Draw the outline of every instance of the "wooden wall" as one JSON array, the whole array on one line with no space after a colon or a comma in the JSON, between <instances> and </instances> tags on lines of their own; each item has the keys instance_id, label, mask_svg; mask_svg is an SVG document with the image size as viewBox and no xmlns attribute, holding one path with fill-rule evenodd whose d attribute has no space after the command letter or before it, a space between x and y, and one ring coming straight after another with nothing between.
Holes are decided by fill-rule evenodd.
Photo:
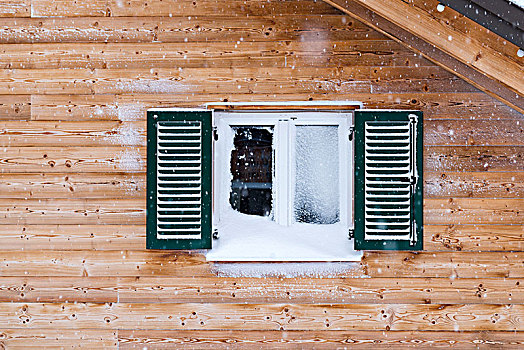
<instances>
[{"instance_id":1,"label":"wooden wall","mask_svg":"<svg viewBox=\"0 0 524 350\"><path fill-rule=\"evenodd\" d=\"M286 348L405 347L409 345L471 347L515 347L524 344L524 117L416 54L323 3L306 0L227 0L6 0L0 6L0 348L53 347L130 348ZM201 253L145 251L145 109L155 106L199 106L206 102L233 101L342 100L361 100L366 107L420 109L424 111L425 252L366 252L361 263L327 276L290 278L285 275L263 278L217 276L217 266L206 262Z\"/></svg>"}]
</instances>

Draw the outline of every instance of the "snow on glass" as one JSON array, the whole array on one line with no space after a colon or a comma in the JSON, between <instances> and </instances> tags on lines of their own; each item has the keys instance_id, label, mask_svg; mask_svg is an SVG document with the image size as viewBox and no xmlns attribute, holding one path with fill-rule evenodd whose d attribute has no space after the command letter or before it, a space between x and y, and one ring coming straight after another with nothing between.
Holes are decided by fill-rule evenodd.
<instances>
[{"instance_id":1,"label":"snow on glass","mask_svg":"<svg viewBox=\"0 0 524 350\"><path fill-rule=\"evenodd\" d=\"M339 165L338 142L338 126L296 126L295 192L294 211L295 221L300 222L318 224L332 224L339 221Z\"/></svg>"}]
</instances>

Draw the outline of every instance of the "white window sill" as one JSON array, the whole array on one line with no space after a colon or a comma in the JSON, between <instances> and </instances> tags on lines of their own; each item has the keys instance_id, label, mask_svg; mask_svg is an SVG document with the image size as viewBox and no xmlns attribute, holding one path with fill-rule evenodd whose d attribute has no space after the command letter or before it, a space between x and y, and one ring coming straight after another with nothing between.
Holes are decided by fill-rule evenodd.
<instances>
[{"instance_id":1,"label":"white window sill","mask_svg":"<svg viewBox=\"0 0 524 350\"><path fill-rule=\"evenodd\" d=\"M353 249L353 241L348 239L348 233L347 228L340 224L326 225L304 224L295 224L289 227L279 225L267 218L238 213L231 209L226 211L221 217L221 222L218 226L219 239L213 241L213 247L206 255L207 261L249 261L272 262L281 261L304 262L334 262L361 261L362 253Z\"/></svg>"}]
</instances>

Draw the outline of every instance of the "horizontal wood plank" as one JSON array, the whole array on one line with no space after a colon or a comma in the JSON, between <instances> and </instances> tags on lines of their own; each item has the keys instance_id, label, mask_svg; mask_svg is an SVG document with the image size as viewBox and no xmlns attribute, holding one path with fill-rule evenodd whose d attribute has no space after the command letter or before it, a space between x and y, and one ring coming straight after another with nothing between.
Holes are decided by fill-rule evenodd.
<instances>
[{"instance_id":1,"label":"horizontal wood plank","mask_svg":"<svg viewBox=\"0 0 524 350\"><path fill-rule=\"evenodd\" d=\"M523 331L524 327L520 321L524 310L524 305L492 305L488 304L466 305L447 305L443 304L427 305L405 304L376 305L372 304L346 304L342 305L316 304L215 304L208 303L144 304L109 303L103 304L81 303L5 303L0 305L0 326L12 328L34 328L55 327L69 329L126 329L139 328L143 329L250 330L400 330L453 330L457 328L464 331L496 330L503 331Z\"/></svg>"},{"instance_id":2,"label":"horizontal wood plank","mask_svg":"<svg viewBox=\"0 0 524 350\"><path fill-rule=\"evenodd\" d=\"M211 67L217 69L222 68L261 67L296 67L383 66L432 66L429 62L407 50L393 40L378 40L326 42L321 40L305 43L293 41L261 42L250 42L244 41L199 43L195 42L173 43L141 43L138 48L135 43L58 43L20 44L14 45L0 44L0 58L3 68L16 69L57 69L61 68L118 69L144 68L153 69L178 67L191 68ZM433 75L434 79L449 77L449 73L439 68L442 73ZM476 91L472 89L464 91ZM467 83L461 84L466 87Z\"/></svg>"},{"instance_id":3,"label":"horizontal wood plank","mask_svg":"<svg viewBox=\"0 0 524 350\"><path fill-rule=\"evenodd\" d=\"M88 199L6 199L0 200L0 216L3 224L48 224L51 222L66 224L110 224L133 225L145 225L146 202L144 198L127 199L123 198L116 201L110 198Z\"/></svg>"},{"instance_id":4,"label":"horizontal wood plank","mask_svg":"<svg viewBox=\"0 0 524 350\"><path fill-rule=\"evenodd\" d=\"M424 145L524 145L524 119L494 121L490 120L451 120L432 120L424 122Z\"/></svg>"},{"instance_id":5,"label":"horizontal wood plank","mask_svg":"<svg viewBox=\"0 0 524 350\"><path fill-rule=\"evenodd\" d=\"M6 95L0 95L0 121L11 120L29 120L31 117L31 95L18 95L14 96Z\"/></svg>"},{"instance_id":6,"label":"horizontal wood plank","mask_svg":"<svg viewBox=\"0 0 524 350\"><path fill-rule=\"evenodd\" d=\"M498 199L478 198L455 198L439 199L424 199L424 224L513 224L520 225L524 220L524 199L520 198L502 198Z\"/></svg>"},{"instance_id":7,"label":"horizontal wood plank","mask_svg":"<svg viewBox=\"0 0 524 350\"><path fill-rule=\"evenodd\" d=\"M43 173L33 173L31 174L0 174L0 198L111 198L115 199L120 198L145 198L146 180L146 174L142 173L135 174L115 173L111 174L101 173L85 173L65 174Z\"/></svg>"},{"instance_id":8,"label":"horizontal wood plank","mask_svg":"<svg viewBox=\"0 0 524 350\"><path fill-rule=\"evenodd\" d=\"M65 0L33 0L33 16L40 17L60 17L64 16L73 17L108 16L130 16L134 17L149 16L168 16L172 15L185 16L207 16L212 15L235 16L259 16L271 13L277 15L289 15L298 13L309 14L325 14L330 15L339 13L335 8L321 2L280 1L262 2L254 0L245 1L241 0L228 1L226 6L209 1L177 0L128 0L124 1L114 0L82 0L75 3Z\"/></svg>"},{"instance_id":9,"label":"horizontal wood plank","mask_svg":"<svg viewBox=\"0 0 524 350\"><path fill-rule=\"evenodd\" d=\"M267 94L277 91L299 93L356 93L369 93L374 90L378 93L435 92L470 92L475 91L467 84L455 78L441 80L429 78L397 79L375 79L367 77L366 67L353 67L347 69L347 74L338 72L334 69L322 68L300 69L295 75L293 66L272 72L272 68L262 71L251 71L239 69L232 69L227 72L210 69L200 70L201 76L182 76L180 70L154 69L140 72L124 69L98 69L92 70L74 69L0 70L0 94L64 94L68 93L85 94L183 94L183 98L189 100L188 93L198 91L199 93L212 94L225 92Z\"/></svg>"},{"instance_id":10,"label":"horizontal wood plank","mask_svg":"<svg viewBox=\"0 0 524 350\"><path fill-rule=\"evenodd\" d=\"M84 223L80 225L68 224L51 225L47 224L27 225L0 225L0 233L5 250L20 251L67 250L107 250L111 251L132 250L144 250L145 238L145 225L88 225ZM512 225L497 224L493 225L462 225L451 224L447 225L424 225L424 246L426 251L524 251L524 235L523 226L518 224Z\"/></svg>"},{"instance_id":11,"label":"horizontal wood plank","mask_svg":"<svg viewBox=\"0 0 524 350\"><path fill-rule=\"evenodd\" d=\"M489 198L501 198L505 197L512 198L524 198L524 177L522 173L518 172L446 172L426 171L424 174L424 198L448 197Z\"/></svg>"},{"instance_id":12,"label":"horizontal wood plank","mask_svg":"<svg viewBox=\"0 0 524 350\"><path fill-rule=\"evenodd\" d=\"M119 284L117 278L113 277L55 277L0 277L0 302L9 302L13 301L26 302L83 302L106 303L114 303L118 302ZM129 280L136 279L131 277Z\"/></svg>"},{"instance_id":13,"label":"horizontal wood plank","mask_svg":"<svg viewBox=\"0 0 524 350\"><path fill-rule=\"evenodd\" d=\"M451 224L449 225L424 225L424 248L429 251L441 250L464 251L524 251L524 225L519 224L513 225L461 225Z\"/></svg>"},{"instance_id":14,"label":"horizontal wood plank","mask_svg":"<svg viewBox=\"0 0 524 350\"><path fill-rule=\"evenodd\" d=\"M199 349L211 346L215 349L244 349L248 348L265 349L314 349L353 348L404 349L413 347L434 348L458 348L489 349L495 346L503 348L520 347L524 342L523 335L515 332L500 332L482 331L476 332L426 331L422 332L408 331L357 331L353 330L335 331L211 331L180 330L174 331L151 330L118 330L119 349L141 349L145 346L149 349Z\"/></svg>"},{"instance_id":15,"label":"horizontal wood plank","mask_svg":"<svg viewBox=\"0 0 524 350\"><path fill-rule=\"evenodd\" d=\"M63 224L108 224L141 225L145 224L145 198L123 198L116 201L111 198L97 198L81 199L71 198L43 199L31 198L29 199L0 199L0 218L2 218L2 224L15 225L49 224L49 222L59 222ZM523 222L524 214L524 198L505 198L497 199L475 198L424 199L424 224L429 225L476 224L493 224L518 225Z\"/></svg>"},{"instance_id":16,"label":"horizontal wood plank","mask_svg":"<svg viewBox=\"0 0 524 350\"><path fill-rule=\"evenodd\" d=\"M83 251L0 251L0 275L8 277L21 276L95 276L163 276L178 277L217 276L223 269L218 268L212 263L208 263L201 251L167 251L157 250L125 251ZM331 263L327 264L307 263L302 263L299 270L295 275L296 265L291 263L277 263L275 273L269 272L267 276L283 277L287 275L286 268L290 270L289 274L300 276L355 277L363 277L364 273L361 266L357 263ZM240 269L244 266L249 272L250 263L246 265L241 264ZM261 268L257 264L254 269ZM330 273L324 273L325 269Z\"/></svg>"},{"instance_id":17,"label":"horizontal wood plank","mask_svg":"<svg viewBox=\"0 0 524 350\"><path fill-rule=\"evenodd\" d=\"M31 6L32 0L4 0L0 2L0 18L17 17L15 18L24 17L31 17Z\"/></svg>"},{"instance_id":18,"label":"horizontal wood plank","mask_svg":"<svg viewBox=\"0 0 524 350\"><path fill-rule=\"evenodd\" d=\"M424 171L480 172L484 171L507 172L524 170L524 146L464 146L460 147L456 146L430 146L425 148L424 155Z\"/></svg>"},{"instance_id":19,"label":"horizontal wood plank","mask_svg":"<svg viewBox=\"0 0 524 350\"><path fill-rule=\"evenodd\" d=\"M2 328L0 331L0 347L7 349L26 349L38 347L42 348L55 350L67 348L70 349L81 349L85 348L94 349L118 349L117 331L111 330L103 330L99 329L95 330L84 329L80 331L76 330L56 329L51 328L37 329L10 329Z\"/></svg>"},{"instance_id":20,"label":"horizontal wood plank","mask_svg":"<svg viewBox=\"0 0 524 350\"><path fill-rule=\"evenodd\" d=\"M274 278L176 277L27 277L0 277L0 302L83 302L106 303L114 302L133 303L170 303L175 300L180 303L198 303L202 302L223 303L306 303L311 304L322 303L345 304L361 303L370 304L389 304L394 303L417 304L524 304L524 286L522 279L459 279L453 280L438 278L402 278L394 280L387 278Z\"/></svg>"},{"instance_id":21,"label":"horizontal wood plank","mask_svg":"<svg viewBox=\"0 0 524 350\"><path fill-rule=\"evenodd\" d=\"M268 41L299 40L315 41L329 37L332 41L372 40L385 39L383 35L373 30L348 16L340 15L326 15L308 14L306 18L300 14L281 16L277 20L271 16L261 16L246 18L239 18L211 15L200 17L196 20L187 16L161 17L81 17L6 19L0 24L0 43L20 43L113 42L207 42Z\"/></svg>"},{"instance_id":22,"label":"horizontal wood plank","mask_svg":"<svg viewBox=\"0 0 524 350\"><path fill-rule=\"evenodd\" d=\"M495 277L503 278L520 276L524 271L524 254L520 252L433 252L384 252L365 252L362 261L366 268L366 273L373 278L380 277L408 277L419 276L448 278L452 280L456 278L472 278Z\"/></svg>"},{"instance_id":23,"label":"horizontal wood plank","mask_svg":"<svg viewBox=\"0 0 524 350\"><path fill-rule=\"evenodd\" d=\"M338 100L361 101L366 108L399 109L416 109L424 111L424 119L457 118L479 120L501 120L506 119L521 120L522 115L483 93L406 93L362 94L356 93L320 94L313 92L301 94L294 93L288 94L249 94L223 93L219 94L205 94L193 95L189 98L183 96L166 94L158 95L139 94L129 95L31 95L32 120L145 120L146 110L153 107L191 107L202 106L206 103L214 102L295 101L311 101Z\"/></svg>"},{"instance_id":24,"label":"horizontal wood plank","mask_svg":"<svg viewBox=\"0 0 524 350\"><path fill-rule=\"evenodd\" d=\"M399 303L432 304L498 303L519 304L524 303L524 290L520 279L497 280L493 279L457 279L452 281L447 279L415 278L404 278L393 280L389 278L302 278L298 279L288 278L200 278L190 278L173 279L150 277L134 278L119 278L117 287L120 302L136 302L161 303L172 302L174 296L178 302L209 302L284 303L288 302L301 303L333 303L337 304L354 303Z\"/></svg>"},{"instance_id":25,"label":"horizontal wood plank","mask_svg":"<svg viewBox=\"0 0 524 350\"><path fill-rule=\"evenodd\" d=\"M27 225L14 224L12 225L0 225L0 234L4 249L16 251L57 250L108 250L112 251L131 250L143 250L145 246L146 232L145 225L112 225L108 224L100 225L95 225L79 224L75 225L59 224L49 224Z\"/></svg>"},{"instance_id":26,"label":"horizontal wood plank","mask_svg":"<svg viewBox=\"0 0 524 350\"><path fill-rule=\"evenodd\" d=\"M115 145L146 146L146 125L144 121L69 121L62 121L52 122L31 120L33 121L0 121L0 147L39 146L55 145L74 146L111 146ZM424 142L425 146L434 145L524 145L524 123L519 120L509 120L499 121L494 126L492 121L466 121L462 120L439 119L424 121Z\"/></svg>"},{"instance_id":27,"label":"horizontal wood plank","mask_svg":"<svg viewBox=\"0 0 524 350\"><path fill-rule=\"evenodd\" d=\"M99 252L87 251L70 251L36 252L3 252L0 256L0 275L5 276L119 276L167 275L172 277L183 276L212 276L210 265L206 263L204 255L198 254L192 254L185 252L163 251L121 251L116 253L112 251Z\"/></svg>"},{"instance_id":28,"label":"horizontal wood plank","mask_svg":"<svg viewBox=\"0 0 524 350\"><path fill-rule=\"evenodd\" d=\"M221 267L216 268L205 261L205 257L197 252L190 254L186 252L161 251L97 251L1 251L0 270L2 276L158 276L211 276L222 271ZM355 263L339 263L340 271L334 273L332 277L339 275L347 277L351 276L392 277L409 277L482 278L495 277L520 278L524 277L524 252L454 252L366 252L361 263L366 273ZM252 275L256 277L258 265L250 267L250 263L242 263L237 266L229 265L229 267L244 271L246 276ZM286 273L284 268L286 264L276 263ZM318 266L312 263L312 275ZM308 264L304 263L303 267L307 272Z\"/></svg>"},{"instance_id":29,"label":"horizontal wood plank","mask_svg":"<svg viewBox=\"0 0 524 350\"><path fill-rule=\"evenodd\" d=\"M146 123L142 121L116 121L68 122L24 121L16 121L4 122L0 121L0 147L37 146L44 147L49 145L78 146L146 146Z\"/></svg>"}]
</instances>

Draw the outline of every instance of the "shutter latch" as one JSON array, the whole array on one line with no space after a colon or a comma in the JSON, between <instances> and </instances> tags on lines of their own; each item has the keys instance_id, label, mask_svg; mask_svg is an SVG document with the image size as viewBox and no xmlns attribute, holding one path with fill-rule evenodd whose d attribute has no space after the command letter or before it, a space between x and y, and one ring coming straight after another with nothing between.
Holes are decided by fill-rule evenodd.
<instances>
[{"instance_id":1,"label":"shutter latch","mask_svg":"<svg viewBox=\"0 0 524 350\"><path fill-rule=\"evenodd\" d=\"M348 231L348 239L354 239L354 229L352 228L351 227Z\"/></svg>"},{"instance_id":2,"label":"shutter latch","mask_svg":"<svg viewBox=\"0 0 524 350\"><path fill-rule=\"evenodd\" d=\"M216 126L214 126L213 129L213 137L215 141L218 141L218 131Z\"/></svg>"},{"instance_id":3,"label":"shutter latch","mask_svg":"<svg viewBox=\"0 0 524 350\"><path fill-rule=\"evenodd\" d=\"M351 126L349 129L349 133L348 137L349 141L352 141L353 139L354 130L354 126Z\"/></svg>"},{"instance_id":4,"label":"shutter latch","mask_svg":"<svg viewBox=\"0 0 524 350\"><path fill-rule=\"evenodd\" d=\"M215 240L219 238L219 233L217 228L214 228L212 234L212 238L215 239Z\"/></svg>"}]
</instances>

